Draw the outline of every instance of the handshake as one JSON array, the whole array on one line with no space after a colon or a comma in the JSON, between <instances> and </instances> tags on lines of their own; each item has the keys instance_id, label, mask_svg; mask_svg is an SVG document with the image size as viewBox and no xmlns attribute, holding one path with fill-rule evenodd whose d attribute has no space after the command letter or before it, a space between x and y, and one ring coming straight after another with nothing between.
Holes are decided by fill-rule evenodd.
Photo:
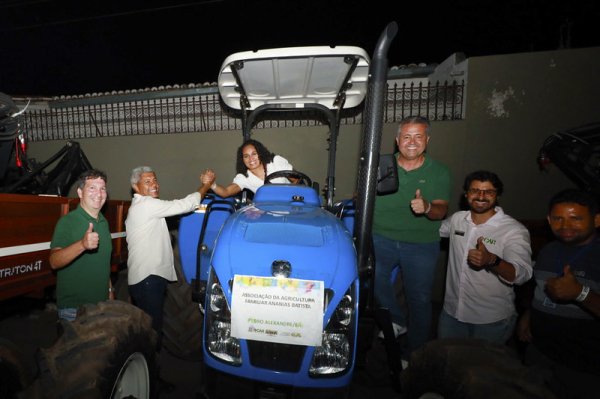
<instances>
[{"instance_id":1,"label":"handshake","mask_svg":"<svg viewBox=\"0 0 600 399\"><path fill-rule=\"evenodd\" d=\"M216 177L213 171L209 169L206 169L205 173L201 174L201 181L203 185L210 185L212 189L213 188L214 188L215 183L215 179Z\"/></svg>"}]
</instances>

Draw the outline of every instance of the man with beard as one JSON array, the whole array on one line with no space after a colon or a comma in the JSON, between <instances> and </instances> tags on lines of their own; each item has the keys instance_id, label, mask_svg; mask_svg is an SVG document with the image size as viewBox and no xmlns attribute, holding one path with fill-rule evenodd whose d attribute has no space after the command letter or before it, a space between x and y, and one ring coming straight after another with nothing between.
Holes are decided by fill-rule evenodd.
<instances>
[{"instance_id":1,"label":"man with beard","mask_svg":"<svg viewBox=\"0 0 600 399\"><path fill-rule=\"evenodd\" d=\"M600 207L594 194L581 190L569 189L556 194L550 201L548 221L557 240L546 245L540 252L535 267L536 288L531 308L524 313L517 330L520 340L529 341L524 363L529 366L537 366L547 370L546 383L558 398L590 398L598 396L598 381L600 373L600 243L597 230L600 225Z\"/></svg>"},{"instance_id":2,"label":"man with beard","mask_svg":"<svg viewBox=\"0 0 600 399\"><path fill-rule=\"evenodd\" d=\"M443 222L439 235L450 238L450 248L444 304L439 321L438 338L469 337L482 338L503 345L512 335L517 315L514 304L513 285L526 283L532 277L530 235L527 229L520 223L506 214L496 203L503 192L503 184L495 173L485 171L478 171L466 176L464 184L464 194L469 207L469 211L459 211Z\"/></svg>"}]
</instances>

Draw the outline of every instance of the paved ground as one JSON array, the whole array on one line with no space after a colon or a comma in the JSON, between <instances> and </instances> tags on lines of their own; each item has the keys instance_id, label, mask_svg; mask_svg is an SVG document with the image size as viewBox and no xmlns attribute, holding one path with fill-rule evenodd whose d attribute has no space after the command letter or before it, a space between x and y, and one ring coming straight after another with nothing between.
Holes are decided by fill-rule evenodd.
<instances>
[{"instance_id":1,"label":"paved ground","mask_svg":"<svg viewBox=\"0 0 600 399\"><path fill-rule=\"evenodd\" d=\"M38 348L46 348L52 346L56 339L56 323L57 317L55 307L41 300L21 299L3 301L0 310L0 336L20 346L25 357L29 362L32 370L36 370L35 353ZM394 399L401 398L400 394L394 391L389 383L388 372L385 354L379 343L375 339L373 349L367 353L366 363L367 367L356 371L354 382L351 387L351 398L358 398L375 397L383 399ZM172 356L165 350L160 356L160 361L162 373L164 379L175 384L176 390L169 394L162 394L159 399L179 399L186 398L195 399L200 388L202 363L186 361Z\"/></svg>"}]
</instances>

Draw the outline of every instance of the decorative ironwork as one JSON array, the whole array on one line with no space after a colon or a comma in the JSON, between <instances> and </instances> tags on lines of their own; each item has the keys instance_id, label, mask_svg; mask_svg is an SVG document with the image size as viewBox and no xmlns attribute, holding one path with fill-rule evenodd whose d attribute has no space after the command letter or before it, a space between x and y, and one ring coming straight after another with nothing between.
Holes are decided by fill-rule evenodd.
<instances>
[{"instance_id":1,"label":"decorative ironwork","mask_svg":"<svg viewBox=\"0 0 600 399\"><path fill-rule=\"evenodd\" d=\"M63 140L85 138L215 131L242 131L241 113L225 106L216 94L143 100L132 102L102 104L35 110L28 110L24 115L25 124L24 133L28 141ZM384 120L387 124L397 122L410 115L422 115L436 121L464 119L464 95L465 83L414 83L388 86ZM320 126L324 123L317 114L309 111L305 113L287 112L267 114L257 121L254 129L282 128L308 126ZM341 124L362 124L362 106L355 109L343 110L341 114Z\"/></svg>"},{"instance_id":2,"label":"decorative ironwork","mask_svg":"<svg viewBox=\"0 0 600 399\"><path fill-rule=\"evenodd\" d=\"M398 122L407 116L416 115L426 116L431 120L439 121L448 120L458 120L463 118L464 81L460 85L456 82L449 83L445 82L442 86L438 82L434 84L430 82L423 84L422 82L418 84L412 83L408 85L405 83L400 86L396 84L391 88L388 87L388 93L386 111L384 118L385 122L391 123Z\"/></svg>"}]
</instances>

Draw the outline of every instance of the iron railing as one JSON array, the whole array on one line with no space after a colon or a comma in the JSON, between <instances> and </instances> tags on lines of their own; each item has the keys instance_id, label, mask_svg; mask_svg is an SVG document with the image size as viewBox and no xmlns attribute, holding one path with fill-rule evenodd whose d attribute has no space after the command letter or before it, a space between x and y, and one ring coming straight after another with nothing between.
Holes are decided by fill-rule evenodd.
<instances>
[{"instance_id":1,"label":"iron railing","mask_svg":"<svg viewBox=\"0 0 600 399\"><path fill-rule=\"evenodd\" d=\"M412 83L408 85L405 83L400 86L396 84L391 88L388 86L387 104L384 119L386 123L400 122L404 117L417 115L428 117L431 121L452 120L458 120L463 119L463 112L464 90L465 86L464 82L458 83L455 81L451 83L446 82L442 85L438 82L434 84L430 82L425 85L422 83L416 84Z\"/></svg>"},{"instance_id":2,"label":"iron railing","mask_svg":"<svg viewBox=\"0 0 600 399\"><path fill-rule=\"evenodd\" d=\"M28 141L61 140L102 137L195 132L242 130L241 114L225 106L220 100L217 94L191 96L154 99L115 103L106 103L28 110L25 114L24 132ZM386 123L398 122L406 116L413 115L427 116L432 120L455 120L464 118L464 96L465 82L440 83L389 85L384 118ZM308 126L318 126L324 123L317 114L308 111L304 113L288 112L266 115L256 123L254 129L261 129ZM344 110L341 115L341 124L362 124L362 106L349 110Z\"/></svg>"}]
</instances>

